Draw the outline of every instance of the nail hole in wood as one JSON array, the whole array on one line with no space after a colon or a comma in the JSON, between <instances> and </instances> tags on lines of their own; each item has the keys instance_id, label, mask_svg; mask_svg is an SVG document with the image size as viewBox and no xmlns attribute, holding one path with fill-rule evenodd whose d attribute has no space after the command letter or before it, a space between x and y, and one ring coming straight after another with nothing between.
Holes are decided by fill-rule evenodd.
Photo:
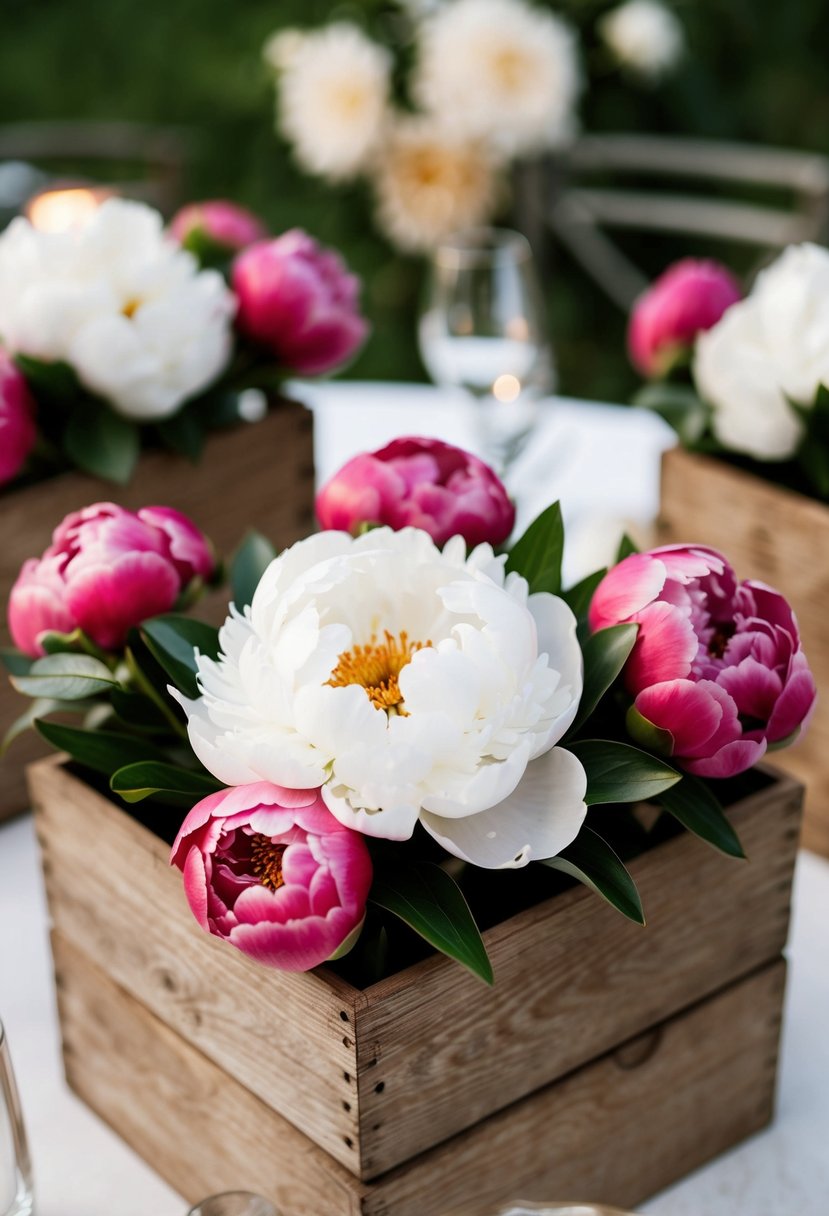
<instances>
[{"instance_id":1,"label":"nail hole in wood","mask_svg":"<svg viewBox=\"0 0 829 1216\"><path fill-rule=\"evenodd\" d=\"M340 1019L344 1022L348 1022L349 1019L346 1011L340 1011Z\"/></svg>"},{"instance_id":2,"label":"nail hole in wood","mask_svg":"<svg viewBox=\"0 0 829 1216\"><path fill-rule=\"evenodd\" d=\"M351 1042L348 1036L344 1036L342 1040L343 1044L346 1048L350 1048Z\"/></svg>"},{"instance_id":3,"label":"nail hole in wood","mask_svg":"<svg viewBox=\"0 0 829 1216\"><path fill-rule=\"evenodd\" d=\"M352 1137L344 1136L344 1142L348 1148L352 1149L354 1147Z\"/></svg>"},{"instance_id":4,"label":"nail hole in wood","mask_svg":"<svg viewBox=\"0 0 829 1216\"><path fill-rule=\"evenodd\" d=\"M349 1072L345 1071L343 1073L343 1079L344 1079L346 1083L350 1083L351 1079Z\"/></svg>"},{"instance_id":5,"label":"nail hole in wood","mask_svg":"<svg viewBox=\"0 0 829 1216\"><path fill-rule=\"evenodd\" d=\"M374 1092L379 1094L383 1092L385 1088L385 1082L380 1081L374 1088Z\"/></svg>"},{"instance_id":6,"label":"nail hole in wood","mask_svg":"<svg viewBox=\"0 0 829 1216\"><path fill-rule=\"evenodd\" d=\"M348 1101L343 1101L342 1106L345 1112L351 1112L351 1105Z\"/></svg>"}]
</instances>

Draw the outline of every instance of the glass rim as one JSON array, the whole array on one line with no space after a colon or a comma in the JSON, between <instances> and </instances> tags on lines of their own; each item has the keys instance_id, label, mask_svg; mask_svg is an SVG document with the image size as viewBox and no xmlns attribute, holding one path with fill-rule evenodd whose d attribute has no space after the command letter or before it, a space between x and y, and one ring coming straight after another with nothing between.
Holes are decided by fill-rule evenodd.
<instances>
[{"instance_id":1,"label":"glass rim","mask_svg":"<svg viewBox=\"0 0 829 1216\"><path fill-rule=\"evenodd\" d=\"M532 260L532 248L527 238L517 230L493 226L479 226L458 230L440 241L433 253L433 260L438 266L455 269L486 266L504 260L511 255L517 255L522 262Z\"/></svg>"},{"instance_id":2,"label":"glass rim","mask_svg":"<svg viewBox=\"0 0 829 1216\"><path fill-rule=\"evenodd\" d=\"M203 1209L205 1204L231 1199L242 1200L253 1200L258 1201L275 1214L276 1210L272 1203L263 1196L254 1192L233 1190L235 1191L226 1191L204 1197L189 1210L188 1216L199 1213Z\"/></svg>"}]
</instances>

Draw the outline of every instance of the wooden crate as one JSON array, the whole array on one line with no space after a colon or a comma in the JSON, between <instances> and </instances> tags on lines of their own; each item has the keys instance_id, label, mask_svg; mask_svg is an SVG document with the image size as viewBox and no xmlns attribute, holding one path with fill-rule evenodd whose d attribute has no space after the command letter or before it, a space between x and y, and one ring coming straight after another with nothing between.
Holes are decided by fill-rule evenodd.
<instances>
[{"instance_id":1,"label":"wooden crate","mask_svg":"<svg viewBox=\"0 0 829 1216\"><path fill-rule=\"evenodd\" d=\"M0 496L2 539L0 550L0 646L11 645L5 618L7 597L25 558L39 555L50 542L52 530L66 514L97 501L115 501L131 510L146 505L169 505L186 513L210 536L221 555L229 553L253 525L281 548L312 530L314 483L312 414L297 402L284 402L275 407L262 422L211 434L198 466L168 452L144 453L130 486L120 487L73 472ZM0 765L0 821L26 808L25 765L49 749L31 732L18 739ZM27 705L0 671L0 737ZM227 608L227 592L219 591L199 609L202 614L223 621Z\"/></svg>"},{"instance_id":2,"label":"wooden crate","mask_svg":"<svg viewBox=\"0 0 829 1216\"><path fill-rule=\"evenodd\" d=\"M189 1202L230 1189L249 1189L268 1197L285 1216L437 1216L452 1210L477 1211L517 1197L537 1201L572 1198L632 1207L766 1125L772 1115L785 966L781 959L464 1132L369 1183L358 1179L115 984L86 955L57 934L53 938L67 1075L73 1089ZM280 1055L283 1045L276 1035L267 1048Z\"/></svg>"},{"instance_id":3,"label":"wooden crate","mask_svg":"<svg viewBox=\"0 0 829 1216\"><path fill-rule=\"evenodd\" d=\"M723 461L674 448L663 455L659 543L691 541L719 548L730 558L739 577L763 581L784 592L798 616L803 642L821 695L829 690L829 633L826 628L826 606L829 601L829 506L775 485ZM829 696L819 695L814 717L802 741L775 756L775 764L799 778L807 787L803 844L829 857Z\"/></svg>"},{"instance_id":4,"label":"wooden crate","mask_svg":"<svg viewBox=\"0 0 829 1216\"><path fill-rule=\"evenodd\" d=\"M364 1184L399 1168L402 1164L550 1085L778 959L786 939L802 792L793 779L767 771L763 788L729 809L751 862L727 859L684 832L631 863L650 920L647 929L632 925L582 887L574 887L490 929L484 935L497 980L492 990L441 955L360 991L325 969L300 975L271 972L199 930L186 905L178 872L168 868L168 846L52 758L30 768L30 781L53 925L62 942L85 955L164 1032L165 1041L192 1050L248 1093L248 1101L286 1119ZM85 1091L77 1050L69 1076Z\"/></svg>"}]
</instances>

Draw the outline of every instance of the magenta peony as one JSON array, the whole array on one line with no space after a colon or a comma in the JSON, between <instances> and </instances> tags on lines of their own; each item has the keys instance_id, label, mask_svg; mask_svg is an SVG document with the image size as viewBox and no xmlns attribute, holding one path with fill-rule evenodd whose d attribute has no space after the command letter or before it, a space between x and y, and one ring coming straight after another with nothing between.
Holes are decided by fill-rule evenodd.
<instances>
[{"instance_id":1,"label":"magenta peony","mask_svg":"<svg viewBox=\"0 0 829 1216\"><path fill-rule=\"evenodd\" d=\"M348 361L365 341L369 326L359 311L359 279L349 272L338 254L319 245L303 231L294 229L275 239L256 243L237 256L232 269L232 287L238 298L237 328L244 337L277 357L283 366L300 375L319 375L333 370Z\"/></svg>"},{"instance_id":2,"label":"magenta peony","mask_svg":"<svg viewBox=\"0 0 829 1216\"><path fill-rule=\"evenodd\" d=\"M219 791L203 799L189 812L172 848L171 863L183 871L186 897L200 926L263 964L288 971L307 971L350 947L359 934L372 877L371 859L362 835L341 825L328 811L317 790L289 790L265 781Z\"/></svg>"},{"instance_id":3,"label":"magenta peony","mask_svg":"<svg viewBox=\"0 0 829 1216\"><path fill-rule=\"evenodd\" d=\"M741 299L742 292L737 281L728 269L715 261L684 259L670 266L634 303L628 328L628 348L630 359L639 372L647 378L657 378L667 375L677 360L691 351L697 334L713 327L731 305Z\"/></svg>"},{"instance_id":4,"label":"magenta peony","mask_svg":"<svg viewBox=\"0 0 829 1216\"><path fill-rule=\"evenodd\" d=\"M235 252L267 237L267 229L260 219L250 211L227 200L210 200L188 204L179 210L169 224L169 233L183 245L199 240L230 252Z\"/></svg>"},{"instance_id":5,"label":"magenta peony","mask_svg":"<svg viewBox=\"0 0 829 1216\"><path fill-rule=\"evenodd\" d=\"M595 592L588 617L593 630L629 621L639 623L638 637L624 670L624 679L634 701L627 718L630 734L645 745L673 756L685 770L705 777L729 777L748 769L760 759L768 747L787 743L808 718L816 697L815 684L801 646L795 617L784 597L756 581L739 583L723 555L702 546L672 546L627 557L607 574Z\"/></svg>"},{"instance_id":6,"label":"magenta peony","mask_svg":"<svg viewBox=\"0 0 829 1216\"><path fill-rule=\"evenodd\" d=\"M0 485L7 483L19 474L36 442L35 405L23 375L5 352L0 349Z\"/></svg>"},{"instance_id":7,"label":"magenta peony","mask_svg":"<svg viewBox=\"0 0 829 1216\"><path fill-rule=\"evenodd\" d=\"M104 650L122 647L130 628L153 616L173 608L181 592L195 577L209 578L216 566L209 542L187 517L169 507L146 507L134 514L112 503L99 503L67 516L53 533L53 540L40 559L26 560L10 595L8 611L9 629L17 647L32 658L43 654L40 635L49 629L67 633L79 627Z\"/></svg>"},{"instance_id":8,"label":"magenta peony","mask_svg":"<svg viewBox=\"0 0 829 1216\"><path fill-rule=\"evenodd\" d=\"M363 524L383 524L398 530L409 525L427 531L438 546L458 534L471 546L486 542L496 546L507 539L515 523L515 509L500 479L489 466L467 451L435 439L411 437L396 439L377 452L358 455L346 463L319 492L315 507L322 528L357 533Z\"/></svg>"}]
</instances>

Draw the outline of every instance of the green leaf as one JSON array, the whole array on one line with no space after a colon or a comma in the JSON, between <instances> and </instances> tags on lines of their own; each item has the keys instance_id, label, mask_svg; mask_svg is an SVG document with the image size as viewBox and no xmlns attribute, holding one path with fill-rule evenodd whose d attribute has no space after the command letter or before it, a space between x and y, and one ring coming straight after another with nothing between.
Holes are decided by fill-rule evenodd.
<instances>
[{"instance_id":1,"label":"green leaf","mask_svg":"<svg viewBox=\"0 0 829 1216\"><path fill-rule=\"evenodd\" d=\"M23 374L36 398L44 397L60 401L75 399L81 390L77 375L68 363L60 361L47 361L19 354L13 360Z\"/></svg>"},{"instance_id":2,"label":"green leaf","mask_svg":"<svg viewBox=\"0 0 829 1216\"><path fill-rule=\"evenodd\" d=\"M136 424L117 414L102 402L90 401L72 411L63 436L63 444L67 455L76 466L89 474L124 485L130 480L140 453L140 433Z\"/></svg>"},{"instance_id":3,"label":"green leaf","mask_svg":"<svg viewBox=\"0 0 829 1216\"><path fill-rule=\"evenodd\" d=\"M0 648L0 661L5 669L11 675L18 676L27 675L34 661L30 657L11 647Z\"/></svg>"},{"instance_id":4,"label":"green leaf","mask_svg":"<svg viewBox=\"0 0 829 1216\"><path fill-rule=\"evenodd\" d=\"M387 871L375 878L369 897L371 902L398 917L436 949L459 962L488 984L493 984L493 972L480 932L462 893L452 878L438 866L428 862L393 871Z\"/></svg>"},{"instance_id":5,"label":"green leaf","mask_svg":"<svg viewBox=\"0 0 829 1216\"><path fill-rule=\"evenodd\" d=\"M656 383L645 386L633 399L633 405L651 410L661 416L676 432L682 443L686 446L693 447L702 439L708 426L710 410L690 386Z\"/></svg>"},{"instance_id":6,"label":"green leaf","mask_svg":"<svg viewBox=\"0 0 829 1216\"><path fill-rule=\"evenodd\" d=\"M11 681L16 690L25 695L71 701L89 698L109 690L118 683L115 675L102 661L89 655L73 653L59 653L46 656L35 661L26 676L12 676Z\"/></svg>"},{"instance_id":7,"label":"green leaf","mask_svg":"<svg viewBox=\"0 0 829 1216\"><path fill-rule=\"evenodd\" d=\"M646 924L640 897L632 877L612 847L600 836L590 828L583 827L575 841L556 857L544 860L542 864L567 874L586 885L629 919L641 925Z\"/></svg>"},{"instance_id":8,"label":"green leaf","mask_svg":"<svg viewBox=\"0 0 829 1216\"><path fill-rule=\"evenodd\" d=\"M106 653L100 649L82 630L78 628L68 634L50 630L39 634L39 642L47 654L70 653L87 654L103 661Z\"/></svg>"},{"instance_id":9,"label":"green leaf","mask_svg":"<svg viewBox=\"0 0 829 1216\"><path fill-rule=\"evenodd\" d=\"M170 614L152 618L141 626L141 636L151 653L178 689L192 700L200 695L196 680L197 664L195 650L212 658L217 658L219 653L218 630L212 626L192 618Z\"/></svg>"},{"instance_id":10,"label":"green leaf","mask_svg":"<svg viewBox=\"0 0 829 1216\"><path fill-rule=\"evenodd\" d=\"M607 572L607 568L605 567L589 575L578 583L562 593L562 597L572 610L578 620L586 617L595 591Z\"/></svg>"},{"instance_id":11,"label":"green leaf","mask_svg":"<svg viewBox=\"0 0 829 1216\"><path fill-rule=\"evenodd\" d=\"M690 774L684 774L679 784L662 792L658 800L661 806L687 829L726 855L743 859L745 855L737 835L726 816L722 806L710 786L704 781Z\"/></svg>"},{"instance_id":12,"label":"green leaf","mask_svg":"<svg viewBox=\"0 0 829 1216\"><path fill-rule=\"evenodd\" d=\"M266 538L256 531L251 531L246 536L231 560L230 569L230 579L234 604L240 612L252 602L253 595L265 570L277 555L274 546Z\"/></svg>"},{"instance_id":13,"label":"green leaf","mask_svg":"<svg viewBox=\"0 0 829 1216\"><path fill-rule=\"evenodd\" d=\"M577 756L585 769L588 778L586 801L588 805L635 802L652 799L680 781L681 774L661 760L628 744L602 740L587 740L567 744L567 749Z\"/></svg>"},{"instance_id":14,"label":"green leaf","mask_svg":"<svg viewBox=\"0 0 829 1216\"><path fill-rule=\"evenodd\" d=\"M582 648L584 664L584 686L577 716L570 732L574 735L594 711L600 700L618 677L635 643L639 627L635 622L608 627L589 635Z\"/></svg>"},{"instance_id":15,"label":"green leaf","mask_svg":"<svg viewBox=\"0 0 829 1216\"><path fill-rule=\"evenodd\" d=\"M170 724L153 699L145 693L114 688L110 697L112 708L119 719L134 730L153 732L169 732Z\"/></svg>"},{"instance_id":16,"label":"green leaf","mask_svg":"<svg viewBox=\"0 0 829 1216\"><path fill-rule=\"evenodd\" d=\"M0 758L4 755L13 742L17 738L27 730L33 727L37 719L53 712L62 706L60 702L46 698L38 698L31 702L26 711L17 718L8 729L0 744Z\"/></svg>"},{"instance_id":17,"label":"green leaf","mask_svg":"<svg viewBox=\"0 0 829 1216\"><path fill-rule=\"evenodd\" d=\"M150 743L125 734L98 730L89 731L39 719L34 723L41 736L57 749L68 752L71 757L87 767L109 776L126 765L148 760L166 762L165 754Z\"/></svg>"},{"instance_id":18,"label":"green leaf","mask_svg":"<svg viewBox=\"0 0 829 1216\"><path fill-rule=\"evenodd\" d=\"M640 552L639 548L626 531L620 540L616 555L616 563L620 562L629 556Z\"/></svg>"},{"instance_id":19,"label":"green leaf","mask_svg":"<svg viewBox=\"0 0 829 1216\"><path fill-rule=\"evenodd\" d=\"M198 462L202 454L205 440L205 431L195 409L185 407L175 415L156 424L156 429L163 444L167 447L190 460L194 464Z\"/></svg>"},{"instance_id":20,"label":"green leaf","mask_svg":"<svg viewBox=\"0 0 829 1216\"><path fill-rule=\"evenodd\" d=\"M168 763L153 761L139 761L120 768L111 777L110 786L113 791L118 793L130 804L160 793L180 795L192 805L206 796L226 788L211 775L185 770Z\"/></svg>"},{"instance_id":21,"label":"green leaf","mask_svg":"<svg viewBox=\"0 0 829 1216\"><path fill-rule=\"evenodd\" d=\"M511 549L506 565L507 572L517 571L527 580L531 592L550 592L557 595L561 590L561 567L564 543L564 532L560 504L556 502L543 511Z\"/></svg>"}]
</instances>

